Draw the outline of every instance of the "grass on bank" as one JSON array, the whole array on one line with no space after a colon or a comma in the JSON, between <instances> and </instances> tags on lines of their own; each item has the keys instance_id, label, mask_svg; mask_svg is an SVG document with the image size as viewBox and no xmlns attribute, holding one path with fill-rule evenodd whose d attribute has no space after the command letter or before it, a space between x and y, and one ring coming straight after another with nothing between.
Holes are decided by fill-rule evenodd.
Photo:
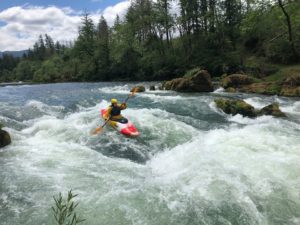
<instances>
[{"instance_id":1,"label":"grass on bank","mask_svg":"<svg viewBox=\"0 0 300 225\"><path fill-rule=\"evenodd\" d=\"M285 66L281 66L281 68L275 73L269 76L265 77L265 81L272 82L281 81L286 78L289 77L296 76L300 76L300 64L295 64L297 65Z\"/></svg>"}]
</instances>

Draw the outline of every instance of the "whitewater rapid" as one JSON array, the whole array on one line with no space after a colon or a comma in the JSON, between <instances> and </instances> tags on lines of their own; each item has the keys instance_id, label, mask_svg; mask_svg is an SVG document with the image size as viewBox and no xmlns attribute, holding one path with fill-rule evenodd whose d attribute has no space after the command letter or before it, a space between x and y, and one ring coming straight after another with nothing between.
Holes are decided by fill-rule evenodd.
<instances>
[{"instance_id":1,"label":"whitewater rapid","mask_svg":"<svg viewBox=\"0 0 300 225\"><path fill-rule=\"evenodd\" d=\"M87 220L82 224L133 224L137 225L176 224L251 224L265 225L300 224L300 99L269 96L225 93L221 90L208 94L180 94L169 91L148 91L138 94L128 102L128 108L122 113L133 122L142 135L135 139L128 139L107 126L101 134L94 136L90 132L103 123L99 114L99 110L108 106L110 98L125 99L134 84L110 83L82 84L60 84L8 87L0 88L0 120L11 134L13 141L11 145L0 150L0 225L29 224L54 224L51 207L54 203L52 197L60 192L64 194L71 189L78 195L78 214ZM271 116L264 116L253 119L227 115L216 108L213 99L222 96L243 99L259 109L275 101L279 103L281 110L287 114L288 118L275 118Z\"/></svg>"}]
</instances>

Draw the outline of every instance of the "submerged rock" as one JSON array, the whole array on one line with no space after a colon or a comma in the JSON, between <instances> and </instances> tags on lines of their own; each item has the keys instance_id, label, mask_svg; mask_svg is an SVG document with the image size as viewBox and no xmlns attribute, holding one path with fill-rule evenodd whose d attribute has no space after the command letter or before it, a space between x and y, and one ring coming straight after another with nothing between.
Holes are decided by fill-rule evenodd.
<instances>
[{"instance_id":1,"label":"submerged rock","mask_svg":"<svg viewBox=\"0 0 300 225\"><path fill-rule=\"evenodd\" d=\"M177 78L170 81L167 81L163 83L163 88L166 90L172 90L180 92L212 92L213 90L213 85L212 83L210 74L205 70L199 70L192 75L188 77Z\"/></svg>"},{"instance_id":2,"label":"submerged rock","mask_svg":"<svg viewBox=\"0 0 300 225\"><path fill-rule=\"evenodd\" d=\"M4 147L10 144L11 143L11 139L9 133L7 131L0 129L0 148Z\"/></svg>"},{"instance_id":3,"label":"submerged rock","mask_svg":"<svg viewBox=\"0 0 300 225\"><path fill-rule=\"evenodd\" d=\"M137 86L136 86L132 88L130 92L145 92L145 87L141 85Z\"/></svg>"}]
</instances>

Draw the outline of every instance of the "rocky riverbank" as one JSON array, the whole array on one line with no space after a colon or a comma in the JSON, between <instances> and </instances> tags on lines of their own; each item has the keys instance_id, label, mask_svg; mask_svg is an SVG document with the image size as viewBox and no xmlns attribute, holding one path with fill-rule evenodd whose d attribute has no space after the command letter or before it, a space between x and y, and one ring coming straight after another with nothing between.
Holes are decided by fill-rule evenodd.
<instances>
[{"instance_id":1,"label":"rocky riverbank","mask_svg":"<svg viewBox=\"0 0 300 225\"><path fill-rule=\"evenodd\" d=\"M241 92L252 93L272 95L276 95L290 97L300 97L300 74L284 78L284 79L273 81L266 81L254 78L248 75L242 74L233 74L223 78L220 83L220 87L221 86L228 92Z\"/></svg>"},{"instance_id":2,"label":"rocky riverbank","mask_svg":"<svg viewBox=\"0 0 300 225\"><path fill-rule=\"evenodd\" d=\"M289 97L300 97L300 66L294 66L283 69L276 73L265 77L263 76L256 76L248 75L243 73L237 74L223 75L219 82L219 86L223 87L226 92L240 92L261 94L272 95L284 96ZM211 75L205 70L198 69L194 69L191 73L182 77L167 81L163 83L161 88L165 90L172 90L180 92L211 92L215 89L216 85L212 82Z\"/></svg>"}]
</instances>

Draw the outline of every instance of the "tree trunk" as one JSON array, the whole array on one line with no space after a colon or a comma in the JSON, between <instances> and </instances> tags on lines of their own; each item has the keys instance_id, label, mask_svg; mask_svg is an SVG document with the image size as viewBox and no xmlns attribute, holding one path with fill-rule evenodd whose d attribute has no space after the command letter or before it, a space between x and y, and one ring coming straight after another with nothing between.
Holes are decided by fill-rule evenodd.
<instances>
[{"instance_id":1,"label":"tree trunk","mask_svg":"<svg viewBox=\"0 0 300 225\"><path fill-rule=\"evenodd\" d=\"M210 32L214 32L215 30L215 4L216 4L215 0L209 0L209 28L210 26L209 30Z\"/></svg>"},{"instance_id":2,"label":"tree trunk","mask_svg":"<svg viewBox=\"0 0 300 225\"><path fill-rule=\"evenodd\" d=\"M286 18L287 25L288 27L289 41L293 56L293 60L298 60L298 56L297 52L295 48L294 41L293 42L292 27L290 17L286 10L285 10L282 0L278 0L279 7L280 7Z\"/></svg>"}]
</instances>

